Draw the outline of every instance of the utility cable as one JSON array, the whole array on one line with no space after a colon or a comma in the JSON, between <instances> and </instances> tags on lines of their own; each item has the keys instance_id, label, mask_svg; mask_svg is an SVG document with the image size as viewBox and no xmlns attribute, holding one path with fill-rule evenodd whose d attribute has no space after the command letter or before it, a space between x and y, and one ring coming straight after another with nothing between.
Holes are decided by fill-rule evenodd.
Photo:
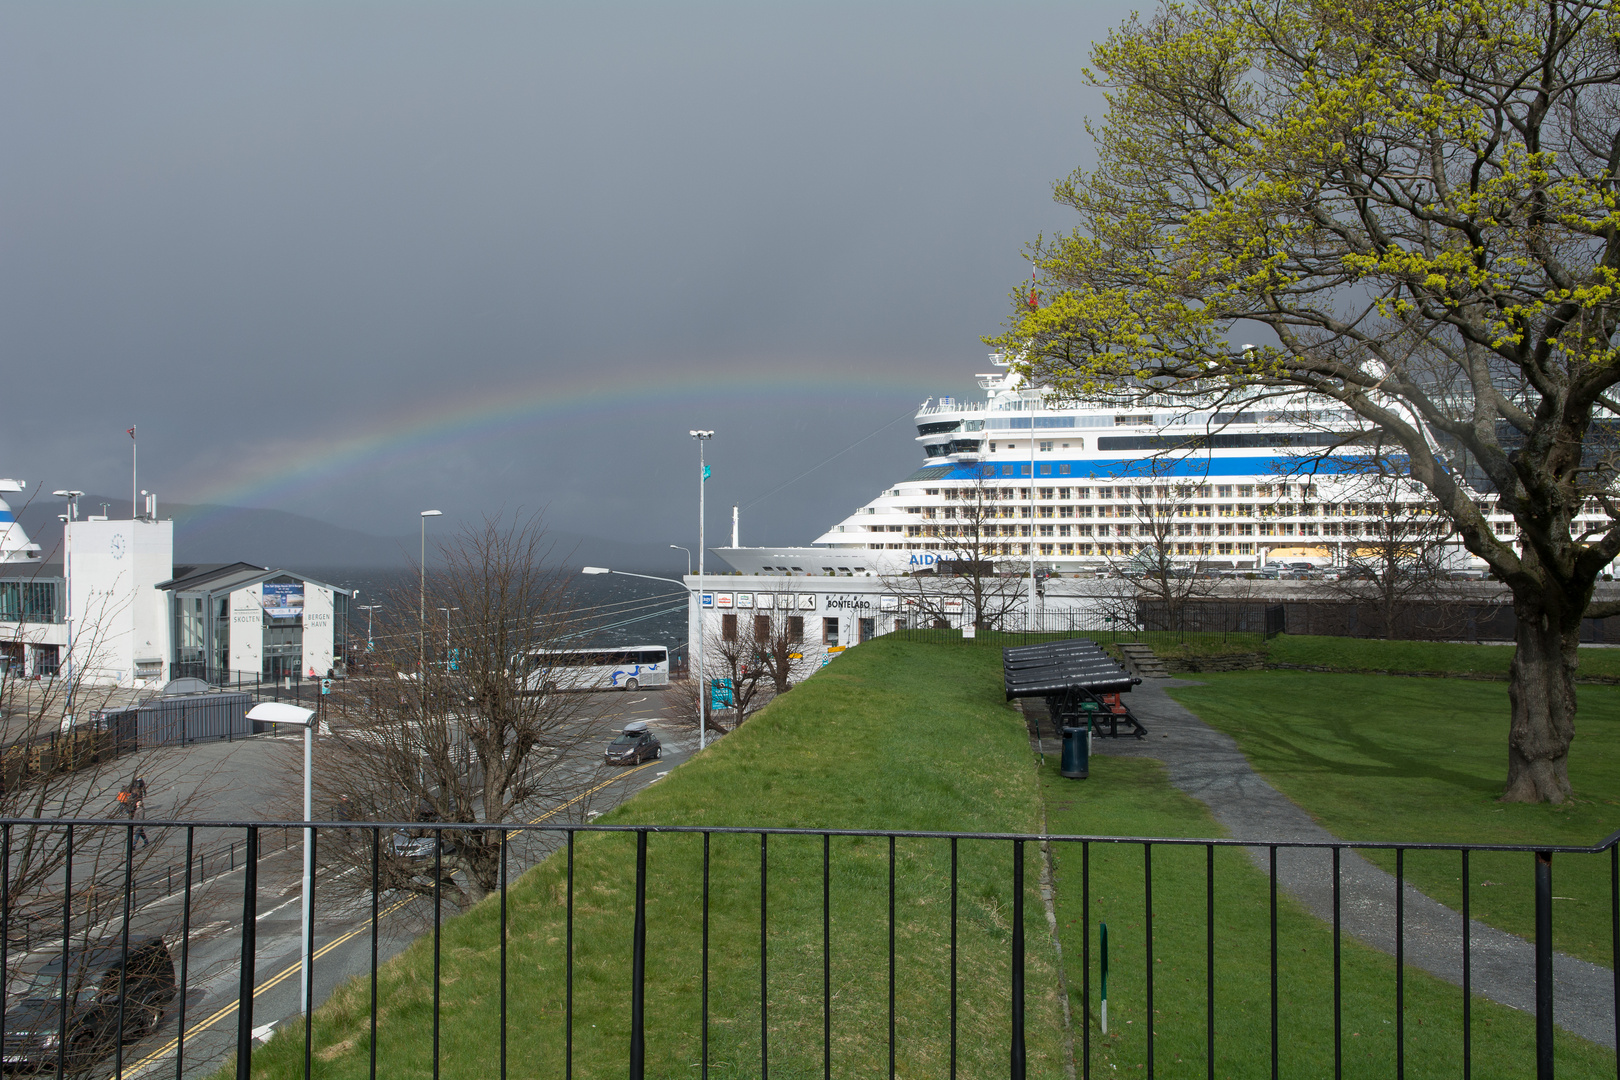
<instances>
[{"instance_id":1,"label":"utility cable","mask_svg":"<svg viewBox=\"0 0 1620 1080\"><path fill-rule=\"evenodd\" d=\"M761 495L740 506L738 511L746 510L791 485L799 481L901 421L916 414L916 409L909 409L888 422L791 479L780 484Z\"/></svg>"}]
</instances>

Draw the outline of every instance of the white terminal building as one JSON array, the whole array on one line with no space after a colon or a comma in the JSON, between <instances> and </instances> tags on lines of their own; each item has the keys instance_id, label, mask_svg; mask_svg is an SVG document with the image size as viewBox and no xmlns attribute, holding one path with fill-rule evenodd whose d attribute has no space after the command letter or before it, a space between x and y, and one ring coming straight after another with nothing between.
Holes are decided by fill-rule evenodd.
<instances>
[{"instance_id":1,"label":"white terminal building","mask_svg":"<svg viewBox=\"0 0 1620 1080\"><path fill-rule=\"evenodd\" d=\"M176 566L173 555L173 522L158 518L155 497L148 496L143 514L128 519L97 515L77 517L75 500L67 501L61 548L46 553L28 537L5 498L27 493L24 481L0 480L0 661L9 677L76 676L88 683L132 687L159 685L178 677L202 678L218 685L293 677L317 678L340 672L350 596L345 590L292 573L243 563Z\"/></svg>"}]
</instances>

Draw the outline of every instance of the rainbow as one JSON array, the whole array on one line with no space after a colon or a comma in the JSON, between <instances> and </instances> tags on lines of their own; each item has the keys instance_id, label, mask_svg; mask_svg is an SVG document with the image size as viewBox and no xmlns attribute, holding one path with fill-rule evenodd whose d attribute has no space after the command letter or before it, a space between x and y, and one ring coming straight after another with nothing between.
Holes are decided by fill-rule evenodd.
<instances>
[{"instance_id":1,"label":"rainbow","mask_svg":"<svg viewBox=\"0 0 1620 1080\"><path fill-rule=\"evenodd\" d=\"M400 468L420 459L556 421L611 417L614 424L624 424L628 411L678 411L691 415L693 424L712 423L716 405L728 407L765 400L777 405L850 396L894 396L897 410L921 402L928 392L923 376L892 372L893 361L875 361L868 367L806 371L807 364L780 362L736 370L684 371L635 376L633 382L600 374L576 379L546 377L520 387L502 386L477 395L417 404L388 413L368 414L365 425L336 437L275 445L248 457L252 459L211 482L175 496L176 501L208 507L187 520L188 529L203 527L242 506L294 506L310 493L343 483L372 470Z\"/></svg>"}]
</instances>

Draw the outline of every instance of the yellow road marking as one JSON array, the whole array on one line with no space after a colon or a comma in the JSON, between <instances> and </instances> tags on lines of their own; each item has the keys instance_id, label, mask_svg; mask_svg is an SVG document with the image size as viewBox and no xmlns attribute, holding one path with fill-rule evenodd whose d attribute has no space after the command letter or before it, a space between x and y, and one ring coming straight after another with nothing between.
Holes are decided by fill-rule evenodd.
<instances>
[{"instance_id":1,"label":"yellow road marking","mask_svg":"<svg viewBox=\"0 0 1620 1080\"><path fill-rule=\"evenodd\" d=\"M599 784L525 823L538 824L578 803L606 787L618 782L656 763L656 760L644 763ZM239 1000L234 1000L209 1017L193 1025L185 1034L188 1040L213 1026L239 1009ZM370 926L369 919L366 923L334 939L313 952L312 961L320 958L368 930ZM179 1044L179 1038L171 1038L166 1044L127 1068L126 1072L137 1072L176 1050ZM300 971L301 961L291 965L255 987L253 994L254 999ZM417 897L413 896L396 902L378 913L378 921L400 910ZM522 830L513 830L507 833L507 839L515 838Z\"/></svg>"}]
</instances>

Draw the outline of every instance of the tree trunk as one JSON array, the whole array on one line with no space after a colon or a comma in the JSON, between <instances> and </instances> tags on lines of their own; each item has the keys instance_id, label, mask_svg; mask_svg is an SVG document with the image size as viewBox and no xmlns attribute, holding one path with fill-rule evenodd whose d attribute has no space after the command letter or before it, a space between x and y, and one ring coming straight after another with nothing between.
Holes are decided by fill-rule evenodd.
<instances>
[{"instance_id":1,"label":"tree trunk","mask_svg":"<svg viewBox=\"0 0 1620 1080\"><path fill-rule=\"evenodd\" d=\"M1536 598L1515 598L1516 647L1511 666L1510 683L1511 718L1507 783L1502 802L1563 802L1572 796L1567 769L1569 748L1573 739L1576 707L1575 676L1578 661L1579 615L1568 626Z\"/></svg>"}]
</instances>

